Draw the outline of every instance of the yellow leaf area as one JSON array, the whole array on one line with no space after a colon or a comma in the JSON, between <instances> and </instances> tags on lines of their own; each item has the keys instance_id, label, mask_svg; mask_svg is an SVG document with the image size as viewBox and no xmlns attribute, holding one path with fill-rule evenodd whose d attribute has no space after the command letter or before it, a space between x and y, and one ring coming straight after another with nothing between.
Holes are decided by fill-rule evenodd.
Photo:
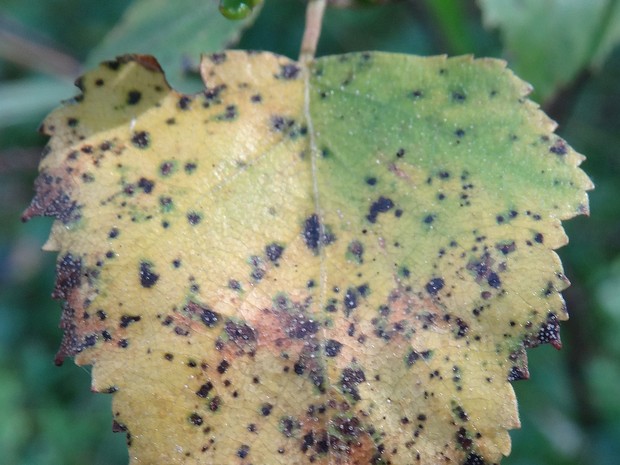
<instances>
[{"instance_id":1,"label":"yellow leaf area","mask_svg":"<svg viewBox=\"0 0 620 465\"><path fill-rule=\"evenodd\" d=\"M524 349L548 342L559 348L559 321L568 318L560 292L568 284L554 250L567 242L559 220L587 211L588 178L577 167L583 158L553 133L554 125L525 96L529 89L498 61L365 53L319 59L304 67L285 58L265 53L227 52L203 58L204 92L187 96L171 90L154 58L130 55L104 64L77 82L83 93L47 118L42 129L52 136L41 164L36 196L24 217L47 215L57 218L46 249L59 251L55 297L65 301L61 323L65 335L57 360L73 355L78 365L93 364L93 390L114 393L114 427L127 433L131 464L439 464L479 465L496 463L510 451L509 429L520 426L511 382L528 376Z\"/></svg>"}]
</instances>

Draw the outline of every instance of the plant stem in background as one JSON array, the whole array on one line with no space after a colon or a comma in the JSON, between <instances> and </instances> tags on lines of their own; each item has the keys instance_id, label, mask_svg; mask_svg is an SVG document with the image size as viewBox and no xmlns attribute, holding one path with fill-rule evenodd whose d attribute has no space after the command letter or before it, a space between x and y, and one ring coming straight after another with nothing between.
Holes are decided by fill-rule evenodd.
<instances>
[{"instance_id":1,"label":"plant stem in background","mask_svg":"<svg viewBox=\"0 0 620 465\"><path fill-rule=\"evenodd\" d=\"M60 78L73 80L80 71L80 64L75 58L37 40L32 38L38 35L16 21L0 14L0 58L13 62L25 68L52 75Z\"/></svg>"}]
</instances>

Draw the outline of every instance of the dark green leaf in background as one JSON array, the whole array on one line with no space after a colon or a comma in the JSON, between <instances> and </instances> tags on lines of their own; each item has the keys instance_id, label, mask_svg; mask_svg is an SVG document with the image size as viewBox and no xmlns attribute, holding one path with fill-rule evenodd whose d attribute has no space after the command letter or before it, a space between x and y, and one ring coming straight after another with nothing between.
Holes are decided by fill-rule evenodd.
<instances>
[{"instance_id":1,"label":"dark green leaf in background","mask_svg":"<svg viewBox=\"0 0 620 465\"><path fill-rule=\"evenodd\" d=\"M218 10L218 0L137 0L132 3L119 22L90 54L87 63L92 66L104 60L128 53L153 54L167 71L167 77L174 88L184 91L200 89L200 84L196 72L200 54L220 50L236 44L243 30L248 27L259 13L260 8L256 8L251 16L241 21L230 21L223 17Z\"/></svg>"},{"instance_id":2,"label":"dark green leaf in background","mask_svg":"<svg viewBox=\"0 0 620 465\"><path fill-rule=\"evenodd\" d=\"M534 85L536 98L543 100L549 98L560 88L567 85L581 69L593 66L600 66L620 40L620 8L617 0L478 0L484 14L485 24L489 27L499 27L506 47L506 55L516 72Z\"/></svg>"}]
</instances>

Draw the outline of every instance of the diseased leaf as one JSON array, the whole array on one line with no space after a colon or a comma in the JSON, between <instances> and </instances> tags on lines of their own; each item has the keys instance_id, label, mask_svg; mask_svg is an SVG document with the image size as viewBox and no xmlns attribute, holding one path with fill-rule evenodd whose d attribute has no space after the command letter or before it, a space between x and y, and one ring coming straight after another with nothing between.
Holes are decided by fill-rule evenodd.
<instances>
[{"instance_id":1,"label":"diseased leaf","mask_svg":"<svg viewBox=\"0 0 620 465\"><path fill-rule=\"evenodd\" d=\"M528 377L525 349L545 342L560 347L559 324L567 315L560 293L568 284L554 250L567 242L560 221L588 210L586 191L592 184L577 166L583 159L553 132L555 125L525 97L529 89L498 61L365 53L317 59L308 70L285 58L263 53L228 52L207 56L201 66L206 90L193 96L171 91L157 63L147 56L129 56L104 64L78 82L84 94L48 117L42 129L52 136L37 181L37 194L25 216L48 215L57 217L46 249L59 251L55 297L65 301L61 324L66 333L57 360L74 355L78 364L93 364L93 390L114 393L115 430L127 432L131 463L436 464L446 462L470 465L497 463L510 449L508 430L519 426L512 381Z\"/></svg>"},{"instance_id":2,"label":"diseased leaf","mask_svg":"<svg viewBox=\"0 0 620 465\"><path fill-rule=\"evenodd\" d=\"M620 40L620 11L615 0L592 0L585 2L581 0L479 0L487 25L501 28L510 60L516 71L533 84L537 95L543 99L551 97L559 88L568 84L581 69L594 65L599 67Z\"/></svg>"},{"instance_id":3,"label":"diseased leaf","mask_svg":"<svg viewBox=\"0 0 620 465\"><path fill-rule=\"evenodd\" d=\"M155 56L167 72L168 81L185 91L192 87L187 82L187 72L198 65L193 60L204 52L214 52L230 46L236 43L244 29L252 23L260 10L260 6L254 10L254 14L242 21L230 21L223 17L218 10L219 0L179 0L172 2L165 0L134 0L119 23L105 38L100 46L89 55L89 63L93 66L108 58L129 53L148 53Z\"/></svg>"}]
</instances>

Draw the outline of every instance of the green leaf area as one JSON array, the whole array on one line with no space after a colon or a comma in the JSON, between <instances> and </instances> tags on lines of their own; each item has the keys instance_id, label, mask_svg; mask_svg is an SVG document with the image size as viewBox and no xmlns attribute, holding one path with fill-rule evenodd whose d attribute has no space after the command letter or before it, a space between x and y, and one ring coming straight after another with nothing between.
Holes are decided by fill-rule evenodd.
<instances>
[{"instance_id":1,"label":"green leaf area","mask_svg":"<svg viewBox=\"0 0 620 465\"><path fill-rule=\"evenodd\" d=\"M201 68L205 89L187 96L170 89L156 60L136 55L105 63L78 81L83 94L49 116L42 129L52 136L41 164L36 196L24 217L47 215L57 218L45 249L59 251L55 297L65 301L61 324L66 333L57 359L75 355L77 364L93 364L93 391L114 393L114 426L127 434L131 463L356 464L495 464L510 451L509 429L520 426L511 381L528 377L525 349L547 342L559 348L559 321L568 318L560 292L568 284L554 250L567 242L560 221L588 211L589 180L578 167L583 158L553 133L555 125L525 97L530 89L496 60L361 53L317 59L306 66L268 53L227 52L205 56Z\"/></svg>"},{"instance_id":2,"label":"green leaf area","mask_svg":"<svg viewBox=\"0 0 620 465\"><path fill-rule=\"evenodd\" d=\"M517 71L535 86L537 97L544 99L550 97L561 88L569 84L583 68L600 67L607 57L620 42L620 9L618 0L479 0L487 25L500 27L506 46L507 55Z\"/></svg>"}]
</instances>

